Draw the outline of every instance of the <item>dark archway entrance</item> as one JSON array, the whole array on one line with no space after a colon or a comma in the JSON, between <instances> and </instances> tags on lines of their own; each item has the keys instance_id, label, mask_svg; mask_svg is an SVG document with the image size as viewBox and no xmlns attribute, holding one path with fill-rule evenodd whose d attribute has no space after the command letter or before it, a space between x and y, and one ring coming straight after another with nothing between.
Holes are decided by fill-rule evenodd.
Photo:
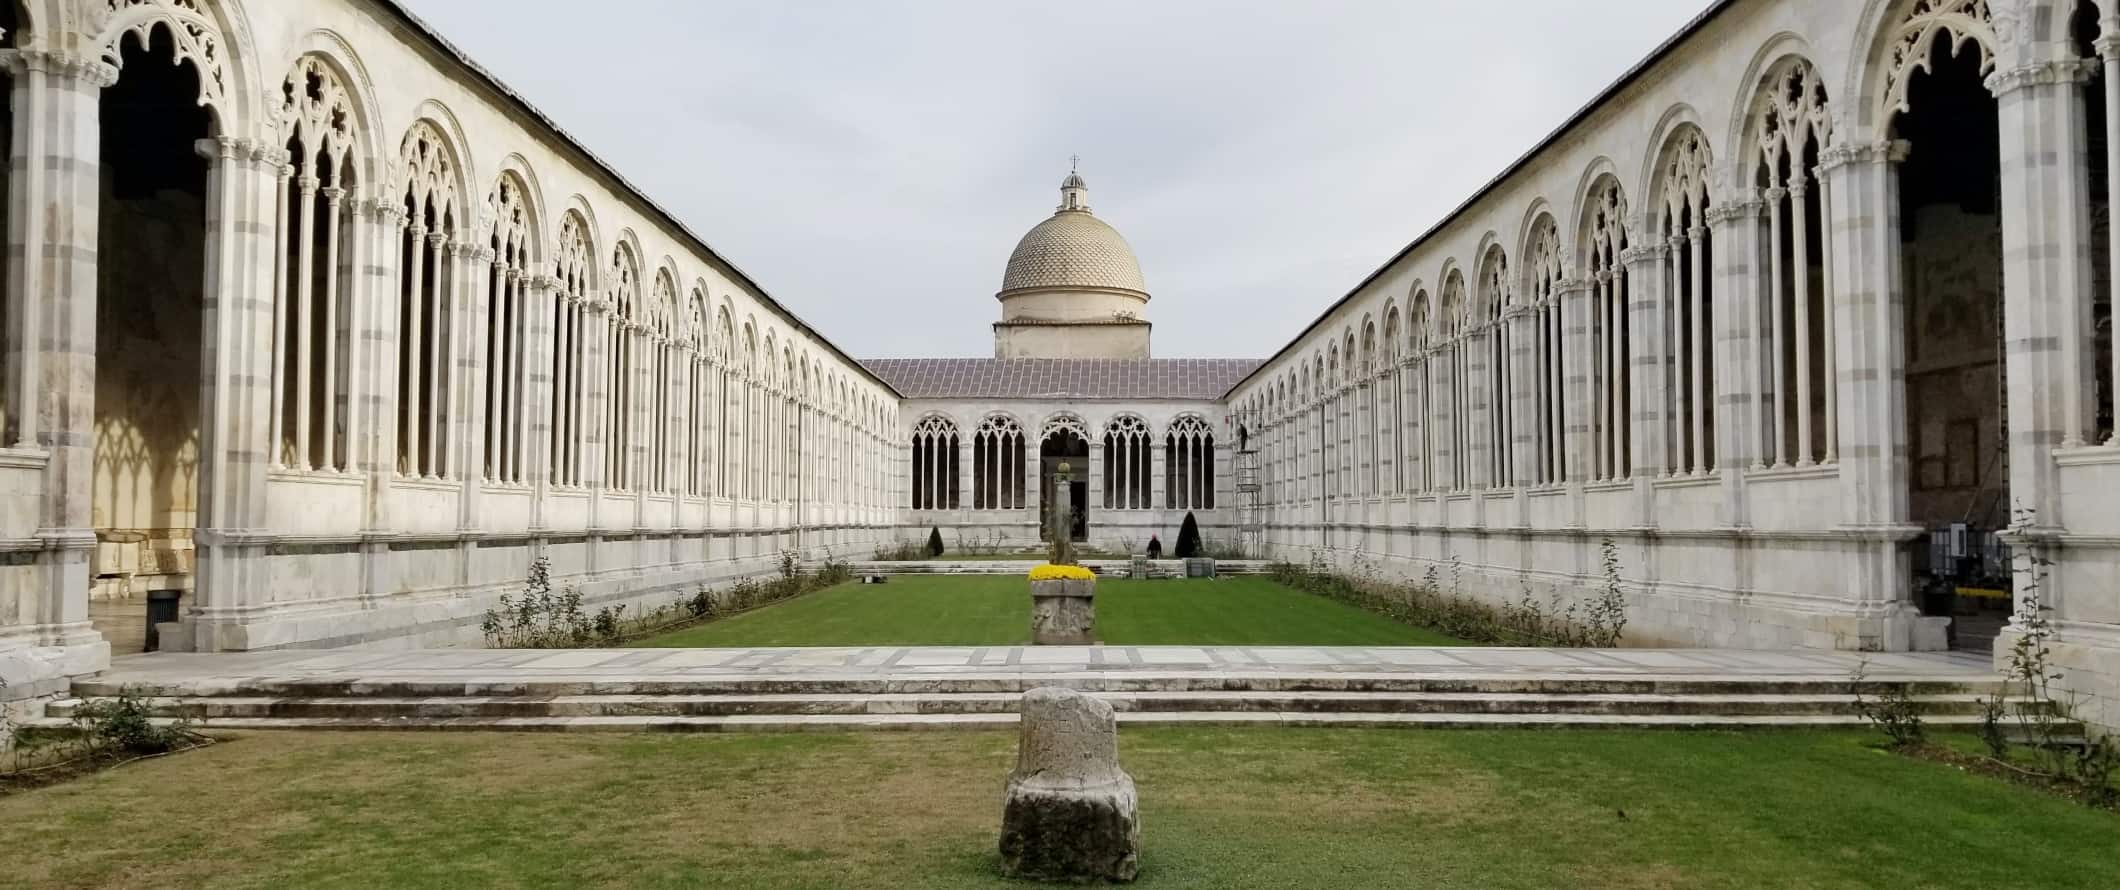
<instances>
[{"instance_id":1,"label":"dark archway entrance","mask_svg":"<svg viewBox=\"0 0 2120 890\"><path fill-rule=\"evenodd\" d=\"M1086 541L1089 482L1089 451L1087 439L1078 431L1069 427L1049 425L1040 446L1041 462L1041 505L1050 505L1055 497L1067 497L1072 517L1070 536L1073 541ZM1062 492L1057 479L1059 466L1063 461L1069 465L1070 480ZM1049 532L1041 522L1041 538L1049 539Z\"/></svg>"},{"instance_id":2,"label":"dark archway entrance","mask_svg":"<svg viewBox=\"0 0 2120 890\"><path fill-rule=\"evenodd\" d=\"M142 649L146 592L153 590L191 590L194 575L193 536L199 510L200 423L206 236L207 163L194 146L212 133L210 115L199 103L198 72L190 65L179 65L167 30L157 28L147 46L130 36L124 41L120 79L100 95L100 182L91 519L98 543L91 565L91 619L117 654Z\"/></svg>"},{"instance_id":3,"label":"dark archway entrance","mask_svg":"<svg viewBox=\"0 0 2120 890\"><path fill-rule=\"evenodd\" d=\"M1996 100L1983 83L1977 46L1953 55L1947 41L1938 40L1932 51L1931 71L1914 73L1909 84L1910 111L1894 121L1894 134L1911 145L1899 174L1900 216L1905 282L1905 378L1909 521L1928 530L1910 545L1917 603L1927 615L1955 611L1953 627L1956 646L1978 648L1990 646L2006 615L1970 609L1975 600L1950 597L1952 589L2009 590L2010 562L1998 536L2011 522L2005 376L1999 134Z\"/></svg>"}]
</instances>

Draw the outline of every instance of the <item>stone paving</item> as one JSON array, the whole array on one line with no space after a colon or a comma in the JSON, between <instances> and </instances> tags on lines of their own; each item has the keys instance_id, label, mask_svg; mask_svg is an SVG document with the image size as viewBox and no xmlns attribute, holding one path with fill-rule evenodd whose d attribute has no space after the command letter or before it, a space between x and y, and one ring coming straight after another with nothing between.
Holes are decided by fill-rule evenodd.
<instances>
[{"instance_id":1,"label":"stone paving","mask_svg":"<svg viewBox=\"0 0 2120 890\"><path fill-rule=\"evenodd\" d=\"M115 658L108 671L80 685L106 689L122 685L165 688L226 689L275 683L623 683L698 680L1022 679L1099 676L1195 678L1318 675L1395 678L1423 676L1509 679L1576 678L1843 681L1866 659L1871 679L1970 682L1997 679L1988 657L1961 653L1858 653L1817 651L1388 647L998 646L990 647L876 647L524 650L289 650L241 653L153 653Z\"/></svg>"}]
</instances>

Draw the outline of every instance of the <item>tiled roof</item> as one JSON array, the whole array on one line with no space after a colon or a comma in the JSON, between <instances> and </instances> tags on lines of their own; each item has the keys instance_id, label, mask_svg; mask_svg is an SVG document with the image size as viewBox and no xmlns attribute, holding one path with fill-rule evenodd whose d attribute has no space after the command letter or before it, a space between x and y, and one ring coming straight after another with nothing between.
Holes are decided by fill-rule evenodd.
<instances>
[{"instance_id":1,"label":"tiled roof","mask_svg":"<svg viewBox=\"0 0 2120 890\"><path fill-rule=\"evenodd\" d=\"M1107 288L1146 293L1146 287L1135 256L1127 242L1114 228L1086 211L1061 211L1031 229L1020 241L1007 263L1001 294L1032 288Z\"/></svg>"},{"instance_id":2,"label":"tiled roof","mask_svg":"<svg viewBox=\"0 0 2120 890\"><path fill-rule=\"evenodd\" d=\"M1042 359L918 358L865 360L861 363L908 398L919 399L978 398L1017 399L1073 398L1219 401L1236 382L1260 365L1256 359Z\"/></svg>"}]
</instances>

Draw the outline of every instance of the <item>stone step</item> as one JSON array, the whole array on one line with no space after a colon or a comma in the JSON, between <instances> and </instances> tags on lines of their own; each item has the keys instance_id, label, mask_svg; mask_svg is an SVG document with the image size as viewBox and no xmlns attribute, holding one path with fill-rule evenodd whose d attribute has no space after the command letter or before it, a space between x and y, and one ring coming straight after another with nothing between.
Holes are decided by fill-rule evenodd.
<instances>
[{"instance_id":1,"label":"stone step","mask_svg":"<svg viewBox=\"0 0 2120 890\"><path fill-rule=\"evenodd\" d=\"M211 722L201 728L227 730L311 730L622 732L749 732L994 729L1013 728L1018 722L1014 714L807 714L801 715L399 718L230 718ZM1249 726L1417 728L1743 729L1802 729L1866 727L1868 722L1852 715L1655 715L1569 714L1225 712L1122 711L1117 717L1124 726ZM1931 727L1966 729L1980 725L1979 716L1943 715L1926 719ZM74 728L69 720L48 717L24 722L29 729L64 732ZM156 723L171 724L173 718L152 718ZM2080 732L2072 723L2067 731Z\"/></svg>"},{"instance_id":2,"label":"stone step","mask_svg":"<svg viewBox=\"0 0 2120 890\"><path fill-rule=\"evenodd\" d=\"M596 677L514 680L501 671L462 678L358 679L201 678L115 682L97 679L76 680L72 690L77 697L111 697L429 698L474 696L538 698L577 696L883 695L1021 693L1035 687L1055 685L1096 693L1269 692L1408 693L1606 695L1841 695L1850 689L1845 678L1706 675L1658 675L1414 673L1185 671L1161 672L1143 669L1033 673L1028 671L921 673L916 669L886 676L819 673L659 679L638 676L610 679ZM1872 676L1863 686L1871 694L1902 687L1911 695L1991 694L2001 687L2000 680Z\"/></svg>"},{"instance_id":3,"label":"stone step","mask_svg":"<svg viewBox=\"0 0 2120 890\"><path fill-rule=\"evenodd\" d=\"M230 719L405 719L787 715L1006 714L1015 712L1021 694L1005 692L972 693L812 694L468 696L391 697L381 696L297 698L265 696L152 697L141 699L151 715L217 722ZM1704 694L1301 692L1192 691L1188 692L1094 692L1120 712L1217 713L1273 712L1302 713L1707 715L1741 716L1855 714L1855 696L1843 693L1762 695ZM1966 693L1912 695L1911 701L1925 716L1979 714L1981 696ZM47 705L46 716L68 719L81 711L82 699L67 699Z\"/></svg>"}]
</instances>

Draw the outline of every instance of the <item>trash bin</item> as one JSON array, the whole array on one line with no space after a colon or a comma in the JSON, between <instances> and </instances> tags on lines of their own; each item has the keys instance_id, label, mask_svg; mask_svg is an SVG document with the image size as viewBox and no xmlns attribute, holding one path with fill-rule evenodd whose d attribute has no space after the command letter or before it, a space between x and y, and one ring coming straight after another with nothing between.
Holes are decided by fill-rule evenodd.
<instances>
[{"instance_id":1,"label":"trash bin","mask_svg":"<svg viewBox=\"0 0 2120 890\"><path fill-rule=\"evenodd\" d=\"M182 594L182 590L150 590L147 595L144 651L159 651L158 627L160 623L179 621L179 606Z\"/></svg>"}]
</instances>

